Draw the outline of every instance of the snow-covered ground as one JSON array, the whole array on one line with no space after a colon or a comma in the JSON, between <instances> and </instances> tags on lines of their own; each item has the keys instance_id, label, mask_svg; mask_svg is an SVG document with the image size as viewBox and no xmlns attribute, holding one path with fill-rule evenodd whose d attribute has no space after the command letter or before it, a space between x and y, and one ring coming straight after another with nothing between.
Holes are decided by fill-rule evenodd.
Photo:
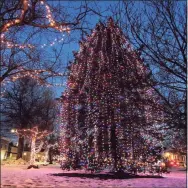
<instances>
[{"instance_id":1,"label":"snow-covered ground","mask_svg":"<svg viewBox=\"0 0 188 188\"><path fill-rule=\"evenodd\" d=\"M77 175L74 173L83 173L83 171L62 171L59 167L59 165L54 165L42 166L38 169L27 169L27 166L5 165L1 165L1 187L18 188L39 188L37 187L44 188L111 188L162 188L186 188L186 171L182 169L173 169L170 174L166 174L161 178L142 178L120 179L99 179L99 177L95 178L90 178L85 176L79 177L72 177ZM66 173L66 176L63 175L63 173Z\"/></svg>"}]
</instances>

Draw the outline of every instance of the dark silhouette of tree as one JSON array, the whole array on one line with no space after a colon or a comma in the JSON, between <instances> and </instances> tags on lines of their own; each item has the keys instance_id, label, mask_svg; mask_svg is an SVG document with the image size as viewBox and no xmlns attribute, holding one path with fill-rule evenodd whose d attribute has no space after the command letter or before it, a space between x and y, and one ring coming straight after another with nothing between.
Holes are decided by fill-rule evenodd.
<instances>
[{"instance_id":1,"label":"dark silhouette of tree","mask_svg":"<svg viewBox=\"0 0 188 188\"><path fill-rule=\"evenodd\" d=\"M18 153L17 158L21 157L24 145L24 136L26 136L23 131L31 129L35 126L37 126L39 131L52 131L53 129L57 111L56 104L53 94L51 90L43 86L38 85L36 80L34 80L28 77L19 79L10 85L7 89L3 98L2 99L1 113L3 117L2 120L2 125L4 126L11 127L18 130L17 132L22 131L19 135L18 148Z\"/></svg>"},{"instance_id":2,"label":"dark silhouette of tree","mask_svg":"<svg viewBox=\"0 0 188 188\"><path fill-rule=\"evenodd\" d=\"M144 58L144 62L150 67L155 84L153 88L160 96L163 101L166 127L170 129L178 131L180 133L179 137L186 136L186 126L187 108L186 104L187 99L186 88L187 41L187 28L186 30L187 23L186 16L187 14L185 1L155 0L150 1L137 2L123 1L116 5L122 9L120 10L115 6L111 7L114 17L121 26L122 30L126 32L128 40L134 45Z\"/></svg>"}]
</instances>

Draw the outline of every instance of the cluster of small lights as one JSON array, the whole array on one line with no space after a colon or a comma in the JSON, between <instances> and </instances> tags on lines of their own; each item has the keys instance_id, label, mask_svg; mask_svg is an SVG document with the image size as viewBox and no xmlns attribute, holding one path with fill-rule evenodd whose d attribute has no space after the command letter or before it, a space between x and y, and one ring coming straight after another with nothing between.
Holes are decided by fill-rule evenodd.
<instances>
[{"instance_id":1,"label":"cluster of small lights","mask_svg":"<svg viewBox=\"0 0 188 188\"><path fill-rule=\"evenodd\" d=\"M4 38L4 34L1 34L0 37L1 39L1 43L2 47L7 48L20 48L18 49L31 48L29 49L33 48L36 48L36 46L29 44L16 44L12 42L6 41L5 36ZM41 48L50 47L54 46L56 43L60 43L64 41L64 36L65 36L63 33L63 37L60 39L55 38L54 41L53 41L49 44L44 44L40 45Z\"/></svg>"},{"instance_id":2,"label":"cluster of small lights","mask_svg":"<svg viewBox=\"0 0 188 188\"><path fill-rule=\"evenodd\" d=\"M30 138L32 134L33 135L37 135L37 139L40 139L48 135L48 134L51 134L51 132L49 133L49 132L45 130L46 131L40 131L39 132L38 127L34 126L36 127L34 127L31 129L11 129L11 132L14 133L18 134L19 136L26 137Z\"/></svg>"},{"instance_id":3,"label":"cluster of small lights","mask_svg":"<svg viewBox=\"0 0 188 188\"><path fill-rule=\"evenodd\" d=\"M67 87L62 97L62 120L60 146L61 154L62 158L74 162L78 154L81 160L92 163L93 167L101 164L104 166L108 163L113 163L118 171L127 160L139 160L141 156L147 158L151 155L151 150L149 146L155 144L150 142L146 143L144 137L141 133L141 130L152 127L156 119L161 119L161 112L157 110L159 106L154 91L147 85L146 80L148 71L141 60L138 55L128 43L120 30L114 23L111 18L106 26L99 24L89 37L88 35L86 42L80 44L80 51L75 56L75 62L71 65L70 74L67 83ZM155 129L148 131L148 134L157 133ZM156 159L152 155L151 160Z\"/></svg>"},{"instance_id":4,"label":"cluster of small lights","mask_svg":"<svg viewBox=\"0 0 188 188\"><path fill-rule=\"evenodd\" d=\"M20 23L21 22L21 18L20 19L16 19L12 21L9 21L9 22L5 24L1 32L7 32L9 28L15 25ZM26 12L24 11L28 9L26 8L28 7L24 6L25 7L23 11L22 9L22 15L20 16L22 17L24 12ZM24 2L25 2L25 1L24 0Z\"/></svg>"},{"instance_id":5,"label":"cluster of small lights","mask_svg":"<svg viewBox=\"0 0 188 188\"><path fill-rule=\"evenodd\" d=\"M64 40L64 34L63 37L60 39L55 38L54 41L49 44L42 44L41 47L42 48L50 46L53 46L57 43L63 42Z\"/></svg>"},{"instance_id":6,"label":"cluster of small lights","mask_svg":"<svg viewBox=\"0 0 188 188\"><path fill-rule=\"evenodd\" d=\"M42 73L46 73L51 74L51 71L48 71L44 69L40 69L36 70L38 69L32 70L25 70L25 68L23 67L19 67L18 69L19 71L20 72L15 75L11 77L11 81L15 81L20 78L27 77L31 77L33 79L40 80L39 77L40 79L39 75ZM56 73L56 76L64 76L64 73Z\"/></svg>"},{"instance_id":7,"label":"cluster of small lights","mask_svg":"<svg viewBox=\"0 0 188 188\"><path fill-rule=\"evenodd\" d=\"M14 82L18 79L26 77L32 77L30 78L38 80L40 74L47 71L43 70L32 70L34 71L27 70L29 71L22 69L24 68L20 68L19 70L20 72L14 76L11 77L11 80Z\"/></svg>"},{"instance_id":8,"label":"cluster of small lights","mask_svg":"<svg viewBox=\"0 0 188 188\"><path fill-rule=\"evenodd\" d=\"M44 138L48 135L52 133L46 130L44 131L39 131L38 128L38 126L36 126L31 129L12 129L11 132L16 134L20 137L24 137L29 139L30 141L31 139L31 150L30 161L30 165L34 165L35 164L35 160L36 154L40 152L44 143L45 142L41 141L37 149L36 145L36 141Z\"/></svg>"},{"instance_id":9,"label":"cluster of small lights","mask_svg":"<svg viewBox=\"0 0 188 188\"><path fill-rule=\"evenodd\" d=\"M4 25L1 31L0 40L1 38L1 44L5 46L7 48L12 48L16 47L21 49L28 48L33 48L36 47L30 44L14 44L13 42L7 41L5 36L5 32L8 32L9 28L14 27L12 26L18 25L22 22L23 18L23 17L25 13L28 9L30 7L30 3L29 0L24 0L23 3L23 9L22 9L20 17L15 19L16 20L9 21ZM53 18L49 5L44 1L40 1L41 5L44 5L46 9L46 18L48 19L49 23L50 24L45 27L48 27L53 28L61 32L66 32L70 33L70 29L69 27L64 25L65 24L60 24L56 22ZM60 40L56 39L52 42L49 45L49 46L53 46L56 42L61 42L64 40L63 37ZM44 44L40 46L43 48L48 45L46 44Z\"/></svg>"},{"instance_id":10,"label":"cluster of small lights","mask_svg":"<svg viewBox=\"0 0 188 188\"><path fill-rule=\"evenodd\" d=\"M54 20L50 9L49 5L47 5L47 3L43 1L40 1L40 2L43 6L44 4L47 11L47 13L46 17L48 20L51 27L55 28L55 29L60 31L61 32L65 32L63 31L70 32L70 28L59 24Z\"/></svg>"},{"instance_id":11,"label":"cluster of small lights","mask_svg":"<svg viewBox=\"0 0 188 188\"><path fill-rule=\"evenodd\" d=\"M0 47L9 48L17 48L21 49L28 48L34 48L34 46L30 44L16 44L10 41L6 41L5 38L4 34L1 34L0 36L1 40L1 44L2 46Z\"/></svg>"},{"instance_id":12,"label":"cluster of small lights","mask_svg":"<svg viewBox=\"0 0 188 188\"><path fill-rule=\"evenodd\" d=\"M6 93L6 89L7 91L6 87L9 82L2 82L1 84L0 97L1 99Z\"/></svg>"},{"instance_id":13,"label":"cluster of small lights","mask_svg":"<svg viewBox=\"0 0 188 188\"><path fill-rule=\"evenodd\" d=\"M64 87L66 87L66 83L61 84L59 83L54 83L53 86Z\"/></svg>"},{"instance_id":14,"label":"cluster of small lights","mask_svg":"<svg viewBox=\"0 0 188 188\"><path fill-rule=\"evenodd\" d=\"M64 83L55 83L51 84L46 82L42 79L41 78L40 74L44 73L47 74L47 73L51 75L51 72L44 69L32 70L25 70L25 68L24 67L20 67L16 70L18 70L18 73L14 74L16 75L13 75L7 79L4 79L1 84L2 84L1 87L0 97L3 97L6 92L6 87L9 83L14 82L19 79L26 77L29 77L36 80L39 85L42 84L42 85L46 85L48 87L54 86L59 87L64 87L66 86L66 82ZM62 77L66 75L63 73L56 73L56 76L59 76Z\"/></svg>"},{"instance_id":15,"label":"cluster of small lights","mask_svg":"<svg viewBox=\"0 0 188 188\"><path fill-rule=\"evenodd\" d=\"M23 0L22 3L22 9L21 13L15 20L9 21L2 26L0 37L0 44L1 42L3 48L7 49L16 48L22 49L27 48L32 48L41 47L41 48L53 46L57 43L61 43L64 39L64 33L63 36L59 39L57 38L49 44L44 44L37 46L35 46L31 44L21 44L15 43L11 41L7 38L5 34L8 33L9 29L14 26L21 24L24 18L25 12L30 8L32 8L30 2L30 0ZM53 85L61 87L64 87L64 84L52 84L44 83L44 82L43 78L42 80L40 74L44 73L43 72L47 73L52 74L52 73L46 70L25 70L21 67L16 70L17 73L13 74L9 77L5 79L1 80L1 84L5 85L13 81L13 82L20 78L26 77L30 77L37 80L39 84L46 84L48 88L49 87ZM59 31L60 32L66 32L70 33L70 29L67 25L63 23L61 24L57 22L53 19L52 13L50 9L50 7L44 0L38 2L45 7L46 11L46 15L45 16L47 19L49 23L43 23L46 25L40 25L48 28L52 28ZM1 90L0 96L3 97L6 92L5 87ZM57 76L64 76L64 74L62 73L58 73Z\"/></svg>"}]
</instances>

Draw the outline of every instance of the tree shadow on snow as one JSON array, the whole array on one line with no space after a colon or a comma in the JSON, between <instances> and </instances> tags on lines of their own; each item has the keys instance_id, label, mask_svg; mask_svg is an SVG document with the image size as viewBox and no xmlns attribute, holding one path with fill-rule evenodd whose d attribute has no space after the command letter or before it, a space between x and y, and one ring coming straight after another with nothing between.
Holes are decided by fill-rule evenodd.
<instances>
[{"instance_id":1,"label":"tree shadow on snow","mask_svg":"<svg viewBox=\"0 0 188 188\"><path fill-rule=\"evenodd\" d=\"M123 179L140 178L163 178L165 177L154 175L134 175L126 173L115 173L99 174L94 174L90 173L92 174L86 173L57 173L53 174L49 174L53 176L68 177L75 177L82 178L99 179L105 180L110 179Z\"/></svg>"},{"instance_id":2,"label":"tree shadow on snow","mask_svg":"<svg viewBox=\"0 0 188 188\"><path fill-rule=\"evenodd\" d=\"M180 169L177 171L187 171L187 169Z\"/></svg>"}]
</instances>

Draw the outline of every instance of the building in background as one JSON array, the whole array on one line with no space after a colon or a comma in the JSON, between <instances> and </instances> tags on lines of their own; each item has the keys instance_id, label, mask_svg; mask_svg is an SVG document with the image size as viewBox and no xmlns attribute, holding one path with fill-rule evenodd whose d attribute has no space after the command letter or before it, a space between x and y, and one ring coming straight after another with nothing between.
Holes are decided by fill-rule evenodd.
<instances>
[{"instance_id":1,"label":"building in background","mask_svg":"<svg viewBox=\"0 0 188 188\"><path fill-rule=\"evenodd\" d=\"M10 139L3 137L1 137L1 143L0 141L1 149L1 160L7 159L8 155L8 151L9 147Z\"/></svg>"},{"instance_id":2,"label":"building in background","mask_svg":"<svg viewBox=\"0 0 188 188\"><path fill-rule=\"evenodd\" d=\"M186 153L180 152L179 152L172 150L168 149L170 150L166 150L163 155L165 158L169 160L172 166L181 166L185 167L187 166L186 161Z\"/></svg>"},{"instance_id":3,"label":"building in background","mask_svg":"<svg viewBox=\"0 0 188 188\"><path fill-rule=\"evenodd\" d=\"M8 155L10 159L14 159L14 161L17 157L17 153L18 147L13 145L11 145L9 150L9 154Z\"/></svg>"}]
</instances>

